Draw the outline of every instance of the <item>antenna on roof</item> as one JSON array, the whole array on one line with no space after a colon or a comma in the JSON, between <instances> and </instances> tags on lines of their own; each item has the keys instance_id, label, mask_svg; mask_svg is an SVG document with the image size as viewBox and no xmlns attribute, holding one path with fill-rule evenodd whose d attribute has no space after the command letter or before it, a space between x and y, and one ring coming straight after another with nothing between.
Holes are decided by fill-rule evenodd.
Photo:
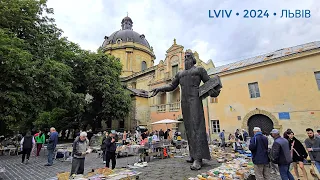
<instances>
[{"instance_id":1,"label":"antenna on roof","mask_svg":"<svg viewBox=\"0 0 320 180\"><path fill-rule=\"evenodd\" d=\"M127 13L127 18L128 16L128 11Z\"/></svg>"}]
</instances>

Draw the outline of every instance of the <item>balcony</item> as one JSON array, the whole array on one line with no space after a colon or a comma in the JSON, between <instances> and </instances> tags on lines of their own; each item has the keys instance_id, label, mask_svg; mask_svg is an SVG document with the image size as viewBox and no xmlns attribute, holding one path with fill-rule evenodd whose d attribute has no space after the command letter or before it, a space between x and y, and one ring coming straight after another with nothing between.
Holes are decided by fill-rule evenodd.
<instances>
[{"instance_id":1,"label":"balcony","mask_svg":"<svg viewBox=\"0 0 320 180\"><path fill-rule=\"evenodd\" d=\"M167 111L172 112L181 110L180 109L180 102L178 102L174 103L164 104L156 105L156 108L158 113L161 112L169 112Z\"/></svg>"},{"instance_id":2,"label":"balcony","mask_svg":"<svg viewBox=\"0 0 320 180\"><path fill-rule=\"evenodd\" d=\"M175 102L177 103L173 103L169 104L169 111L179 111L180 109L180 102Z\"/></svg>"},{"instance_id":3,"label":"balcony","mask_svg":"<svg viewBox=\"0 0 320 180\"><path fill-rule=\"evenodd\" d=\"M160 104L162 105L157 105L157 112L166 112L166 104Z\"/></svg>"}]
</instances>

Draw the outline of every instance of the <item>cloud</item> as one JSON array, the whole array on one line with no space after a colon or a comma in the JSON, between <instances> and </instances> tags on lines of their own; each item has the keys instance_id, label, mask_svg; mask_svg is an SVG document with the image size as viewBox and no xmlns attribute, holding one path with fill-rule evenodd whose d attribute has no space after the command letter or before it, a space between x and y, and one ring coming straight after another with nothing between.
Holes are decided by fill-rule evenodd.
<instances>
[{"instance_id":1,"label":"cloud","mask_svg":"<svg viewBox=\"0 0 320 180\"><path fill-rule=\"evenodd\" d=\"M199 57L202 61L206 62L213 57L216 56L216 51L212 46L211 48L209 42L204 41L200 40L197 39L197 40L192 41L191 45L191 49L196 51L198 52L200 57Z\"/></svg>"},{"instance_id":2,"label":"cloud","mask_svg":"<svg viewBox=\"0 0 320 180\"><path fill-rule=\"evenodd\" d=\"M172 44L175 37L178 44L183 45L187 49L196 50L199 54L200 58L205 61L212 59L216 66L222 65L253 56L283 48L297 45L313 41L320 40L320 3L316 0L300 1L302 0L271 0L267 1L263 0L244 0L240 1L232 0L205 0L200 2L196 0L188 0L184 1L174 0L169 1L157 0L141 0L119 1L93 0L48 0L48 6L54 8L55 12L54 17L58 26L65 31L64 35L68 37L72 41L78 43L83 48L95 51L102 44L104 36L108 36L121 28L120 23L122 19L128 12L133 21L133 27L134 31L145 35L157 56L156 63L165 58L165 52ZM299 10L311 9L311 18L280 18L282 9ZM268 10L269 14L269 18L243 18L245 9ZM230 18L209 18L208 10L232 10L232 14ZM238 16L234 15L237 11L241 14ZM277 17L273 16L273 12L277 12Z\"/></svg>"}]
</instances>

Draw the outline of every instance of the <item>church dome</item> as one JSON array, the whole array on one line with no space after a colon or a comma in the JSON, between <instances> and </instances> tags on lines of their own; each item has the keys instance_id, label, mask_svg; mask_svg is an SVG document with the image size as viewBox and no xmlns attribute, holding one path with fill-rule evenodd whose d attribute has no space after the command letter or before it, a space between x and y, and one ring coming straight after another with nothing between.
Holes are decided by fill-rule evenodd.
<instances>
[{"instance_id":1,"label":"church dome","mask_svg":"<svg viewBox=\"0 0 320 180\"><path fill-rule=\"evenodd\" d=\"M113 33L108 37L106 36L103 44L102 47L104 47L110 44L116 44L122 42L132 42L140 44L150 49L152 49L151 48L148 42L145 38L145 36L146 35L140 34L132 30L133 23L132 19L130 17L126 16L126 17L122 19L121 25L122 29Z\"/></svg>"}]
</instances>

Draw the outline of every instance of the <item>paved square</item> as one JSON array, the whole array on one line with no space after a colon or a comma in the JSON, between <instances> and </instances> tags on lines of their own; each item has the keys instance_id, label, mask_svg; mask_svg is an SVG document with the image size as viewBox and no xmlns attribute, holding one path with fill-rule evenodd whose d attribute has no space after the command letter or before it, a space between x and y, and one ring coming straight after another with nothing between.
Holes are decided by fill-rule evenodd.
<instances>
[{"instance_id":1,"label":"paved square","mask_svg":"<svg viewBox=\"0 0 320 180\"><path fill-rule=\"evenodd\" d=\"M54 165L50 167L45 167L44 165L47 161L45 155L44 157L43 152L40 157L30 157L29 165L21 164L21 156L0 156L0 164L6 168L6 173L0 173L0 177L4 180L44 180L51 177L55 177L57 173L62 172L70 171L71 167L71 162L62 162L58 160L54 161ZM201 171L190 171L190 164L185 162L185 158L170 158L168 159L155 159L149 163L147 167L135 169L137 171L142 172L139 179L148 180L153 179L162 180L166 180L170 179L175 180L184 180L190 177L196 177L199 173L205 172L220 165L215 160L209 161L204 161L205 164ZM85 163L85 173L90 171L91 169L104 167L102 159L98 158L96 153L92 153L87 156ZM125 166L129 163L131 165L139 159L136 156L117 158L117 169ZM274 179L278 179L278 177L274 177Z\"/></svg>"}]
</instances>

